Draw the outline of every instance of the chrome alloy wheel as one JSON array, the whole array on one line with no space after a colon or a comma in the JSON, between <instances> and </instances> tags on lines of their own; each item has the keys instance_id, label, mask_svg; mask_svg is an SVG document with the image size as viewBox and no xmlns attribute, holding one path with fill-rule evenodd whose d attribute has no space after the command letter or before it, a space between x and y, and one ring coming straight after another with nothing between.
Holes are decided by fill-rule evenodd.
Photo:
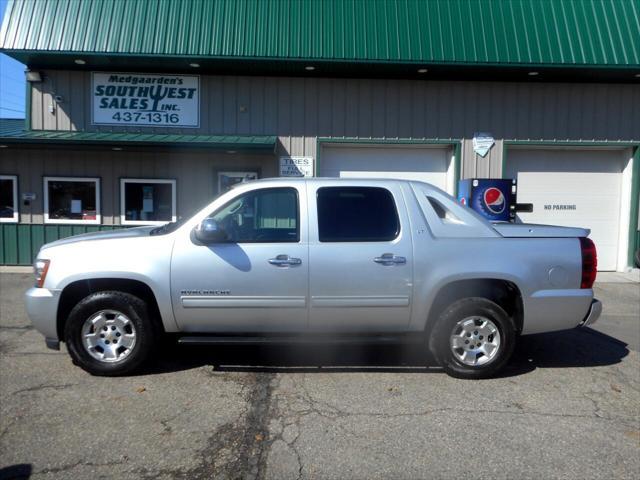
<instances>
[{"instance_id":1,"label":"chrome alloy wheel","mask_svg":"<svg viewBox=\"0 0 640 480\"><path fill-rule=\"evenodd\" d=\"M134 325L126 315L121 312L114 310L103 310L96 313L90 317L84 322L82 330L82 340L85 350L94 358L102 362L109 363L113 363L121 361L131 353L136 343L136 331Z\"/></svg>"},{"instance_id":2,"label":"chrome alloy wheel","mask_svg":"<svg viewBox=\"0 0 640 480\"><path fill-rule=\"evenodd\" d=\"M465 365L472 366L479 366L486 365L494 359L500 348L501 342L500 334L497 327L492 321L485 317L479 316L468 317L458 322L453 329L450 339L450 348L457 359Z\"/></svg>"}]
</instances>

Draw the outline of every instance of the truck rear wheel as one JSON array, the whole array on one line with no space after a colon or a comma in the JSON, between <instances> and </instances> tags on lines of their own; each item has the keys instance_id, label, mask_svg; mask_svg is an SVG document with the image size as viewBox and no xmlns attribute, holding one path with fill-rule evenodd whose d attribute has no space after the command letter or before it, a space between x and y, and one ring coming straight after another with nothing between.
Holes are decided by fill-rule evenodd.
<instances>
[{"instance_id":1,"label":"truck rear wheel","mask_svg":"<svg viewBox=\"0 0 640 480\"><path fill-rule=\"evenodd\" d=\"M501 370L508 361L514 350L516 338L516 330L513 321L499 305L484 298L472 297L455 301L441 313L434 326L429 343L430 349L447 374L456 378L475 379L491 377Z\"/></svg>"},{"instance_id":2,"label":"truck rear wheel","mask_svg":"<svg viewBox=\"0 0 640 480\"><path fill-rule=\"evenodd\" d=\"M127 374L139 367L150 355L156 336L148 314L147 306L144 301L130 294L116 291L104 291L91 294L78 303L71 311L65 327L64 335L68 350L74 363L93 375L114 376Z\"/></svg>"}]
</instances>

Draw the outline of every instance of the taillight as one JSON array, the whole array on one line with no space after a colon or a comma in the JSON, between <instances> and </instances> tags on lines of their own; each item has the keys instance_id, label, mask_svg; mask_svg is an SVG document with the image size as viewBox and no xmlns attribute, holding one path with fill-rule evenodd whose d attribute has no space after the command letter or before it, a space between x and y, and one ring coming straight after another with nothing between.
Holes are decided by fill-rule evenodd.
<instances>
[{"instance_id":1,"label":"taillight","mask_svg":"<svg viewBox=\"0 0 640 480\"><path fill-rule=\"evenodd\" d=\"M582 236L580 239L582 262L582 266L581 289L591 289L596 279L597 267L597 255L596 248L592 240Z\"/></svg>"}]
</instances>

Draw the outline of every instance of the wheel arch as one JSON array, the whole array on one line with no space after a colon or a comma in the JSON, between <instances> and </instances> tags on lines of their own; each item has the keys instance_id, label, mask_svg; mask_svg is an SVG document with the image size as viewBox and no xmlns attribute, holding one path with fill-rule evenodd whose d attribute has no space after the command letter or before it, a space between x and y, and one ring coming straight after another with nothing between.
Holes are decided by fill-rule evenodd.
<instances>
[{"instance_id":1,"label":"wheel arch","mask_svg":"<svg viewBox=\"0 0 640 480\"><path fill-rule=\"evenodd\" d=\"M446 307L457 300L470 297L481 297L492 301L500 306L513 320L518 334L522 331L524 322L524 311L522 293L518 286L512 281L499 278L474 278L451 281L440 288L435 296L428 313L426 325L426 331L430 330L434 323Z\"/></svg>"},{"instance_id":2,"label":"wheel arch","mask_svg":"<svg viewBox=\"0 0 640 480\"><path fill-rule=\"evenodd\" d=\"M60 295L56 317L56 328L59 339L64 338L64 330L69 314L75 305L90 294L102 291L118 291L131 294L146 302L149 309L150 320L159 332L164 333L165 330L156 296L150 286L139 280L119 278L88 278L74 281L65 286Z\"/></svg>"}]
</instances>

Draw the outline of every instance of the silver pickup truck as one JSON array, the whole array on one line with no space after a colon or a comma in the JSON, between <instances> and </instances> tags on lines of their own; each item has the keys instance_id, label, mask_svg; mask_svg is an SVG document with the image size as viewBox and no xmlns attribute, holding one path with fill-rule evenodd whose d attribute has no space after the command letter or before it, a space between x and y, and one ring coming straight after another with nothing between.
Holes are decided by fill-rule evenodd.
<instances>
[{"instance_id":1,"label":"silver pickup truck","mask_svg":"<svg viewBox=\"0 0 640 480\"><path fill-rule=\"evenodd\" d=\"M424 183L398 180L335 179L264 179L239 185L184 222L75 236L42 246L35 263L36 285L26 293L27 314L52 349L64 341L74 362L94 375L117 375L132 372L154 353L161 335L172 333L187 344L420 341L448 374L466 379L492 376L504 366L513 352L517 336L572 328L593 323L601 313L601 303L594 299L592 288L596 273L596 250L585 229L518 224L491 224L441 190Z\"/></svg>"}]
</instances>

